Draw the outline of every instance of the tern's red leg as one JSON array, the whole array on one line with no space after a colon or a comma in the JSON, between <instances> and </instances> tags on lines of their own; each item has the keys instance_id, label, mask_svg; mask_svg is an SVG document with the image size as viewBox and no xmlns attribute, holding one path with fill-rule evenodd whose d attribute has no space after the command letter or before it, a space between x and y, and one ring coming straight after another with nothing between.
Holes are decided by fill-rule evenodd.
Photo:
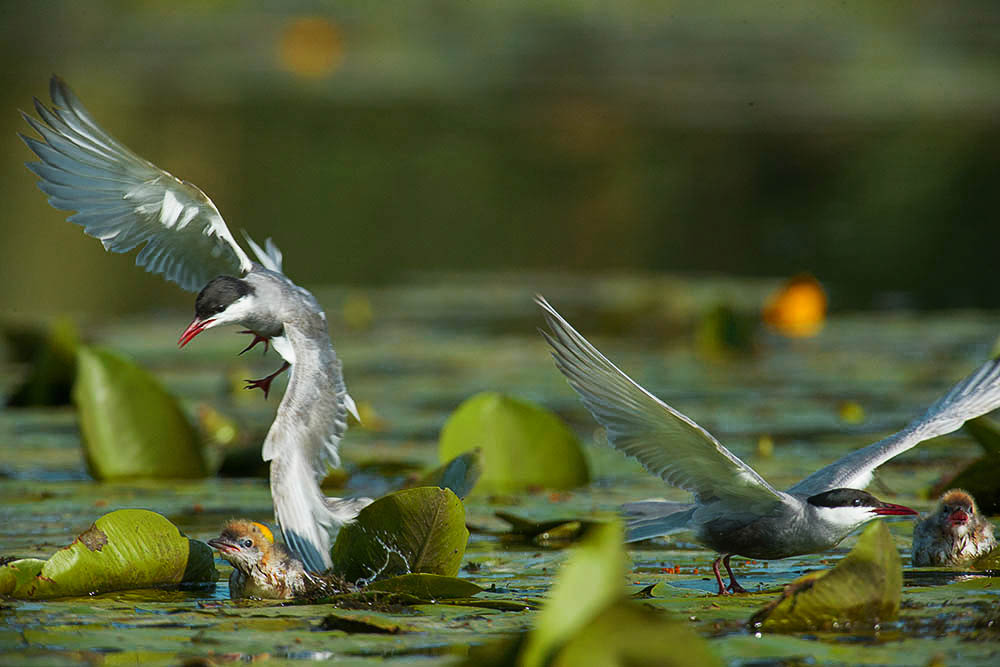
<instances>
[{"instance_id":1,"label":"tern's red leg","mask_svg":"<svg viewBox=\"0 0 1000 667\"><path fill-rule=\"evenodd\" d=\"M244 330L239 332L242 334L250 334L254 335L253 341L239 353L241 355L255 347L258 343L263 342L265 345L265 354L269 347L269 341L270 339L250 330Z\"/></svg>"},{"instance_id":2,"label":"tern's red leg","mask_svg":"<svg viewBox=\"0 0 1000 667\"><path fill-rule=\"evenodd\" d=\"M726 554L723 559L723 563L726 569L730 579L730 583L729 590L733 593L746 593L747 591L737 582L730 564L730 559L733 554Z\"/></svg>"},{"instance_id":3,"label":"tern's red leg","mask_svg":"<svg viewBox=\"0 0 1000 667\"><path fill-rule=\"evenodd\" d=\"M254 380L248 379L244 381L249 384L244 388L250 390L257 388L264 390L265 398L267 398L271 383L276 377L290 368L290 364L286 361L278 370L262 379Z\"/></svg>"},{"instance_id":4,"label":"tern's red leg","mask_svg":"<svg viewBox=\"0 0 1000 667\"><path fill-rule=\"evenodd\" d=\"M719 569L719 565L723 558L721 554L713 563L713 571L715 575L718 586L718 595L726 595L727 591L722 579L721 574Z\"/></svg>"}]
</instances>

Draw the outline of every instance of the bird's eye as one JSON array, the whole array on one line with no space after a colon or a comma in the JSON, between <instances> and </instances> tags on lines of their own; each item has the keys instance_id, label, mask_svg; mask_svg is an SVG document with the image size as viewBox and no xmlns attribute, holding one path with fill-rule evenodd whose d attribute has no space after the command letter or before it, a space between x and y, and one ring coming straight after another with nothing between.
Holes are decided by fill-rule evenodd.
<instances>
[{"instance_id":1,"label":"bird's eye","mask_svg":"<svg viewBox=\"0 0 1000 667\"><path fill-rule=\"evenodd\" d=\"M855 508L861 506L861 499L857 498L853 499L852 504Z\"/></svg>"},{"instance_id":2,"label":"bird's eye","mask_svg":"<svg viewBox=\"0 0 1000 667\"><path fill-rule=\"evenodd\" d=\"M251 539L247 538L248 539L243 539L241 542L241 546L242 546L246 548L252 547L253 543Z\"/></svg>"}]
</instances>

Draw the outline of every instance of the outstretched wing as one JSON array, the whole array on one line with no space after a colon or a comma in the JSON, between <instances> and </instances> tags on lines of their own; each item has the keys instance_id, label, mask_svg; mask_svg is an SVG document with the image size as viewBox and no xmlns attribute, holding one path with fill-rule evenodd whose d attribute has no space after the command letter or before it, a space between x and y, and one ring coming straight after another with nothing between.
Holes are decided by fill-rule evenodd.
<instances>
[{"instance_id":1,"label":"outstretched wing","mask_svg":"<svg viewBox=\"0 0 1000 667\"><path fill-rule=\"evenodd\" d=\"M242 275L252 268L251 260L236 242L212 201L194 185L180 180L135 154L100 127L64 82L54 75L50 83L52 110L35 98L35 108L41 120L21 114L42 139L19 135L41 161L25 165L40 177L39 188L49 196L49 203L57 209L78 211L68 219L84 227L85 232L101 241L107 251L125 253L144 243L135 263L153 273L158 273L189 291L197 291L217 275Z\"/></svg>"},{"instance_id":2,"label":"outstretched wing","mask_svg":"<svg viewBox=\"0 0 1000 667\"><path fill-rule=\"evenodd\" d=\"M926 440L955 431L967 421L1000 407L1000 357L989 361L956 385L944 396L932 405L925 413L902 430L876 443L855 451L814 473L790 488L788 492L810 495L838 488L850 488L863 489L870 483L875 469L892 458Z\"/></svg>"},{"instance_id":3,"label":"outstretched wing","mask_svg":"<svg viewBox=\"0 0 1000 667\"><path fill-rule=\"evenodd\" d=\"M537 296L535 300L543 309L552 333L541 331L552 348L556 364L597 421L606 428L608 441L618 450L637 459L649 471L668 483L691 492L701 504L718 500L737 506L765 509L784 501L784 496L695 422L655 397L621 371L567 323L543 297Z\"/></svg>"}]
</instances>

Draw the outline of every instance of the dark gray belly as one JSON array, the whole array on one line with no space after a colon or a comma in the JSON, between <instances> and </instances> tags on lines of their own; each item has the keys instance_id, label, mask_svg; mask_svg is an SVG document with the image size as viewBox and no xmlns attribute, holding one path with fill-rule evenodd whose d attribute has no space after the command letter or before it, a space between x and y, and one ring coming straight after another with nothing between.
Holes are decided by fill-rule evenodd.
<instances>
[{"instance_id":1,"label":"dark gray belly","mask_svg":"<svg viewBox=\"0 0 1000 667\"><path fill-rule=\"evenodd\" d=\"M741 518L715 518L703 524L697 533L698 540L720 553L733 554L754 559L768 560L824 551L836 545L839 541L805 530L787 517L769 517Z\"/></svg>"}]
</instances>

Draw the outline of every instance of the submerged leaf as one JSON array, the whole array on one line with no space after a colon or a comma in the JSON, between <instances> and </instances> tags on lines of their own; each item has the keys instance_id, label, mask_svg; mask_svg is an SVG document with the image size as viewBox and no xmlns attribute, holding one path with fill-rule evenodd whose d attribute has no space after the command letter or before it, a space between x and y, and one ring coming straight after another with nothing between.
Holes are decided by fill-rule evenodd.
<instances>
[{"instance_id":1,"label":"submerged leaf","mask_svg":"<svg viewBox=\"0 0 1000 667\"><path fill-rule=\"evenodd\" d=\"M787 586L781 597L767 607L756 613L750 620L751 627L780 632L841 628L862 625L872 625L891 620L898 615L902 589L902 571L900 558L887 527L882 521L875 521L865 529L853 550L832 569L808 574Z\"/></svg>"},{"instance_id":2,"label":"submerged leaf","mask_svg":"<svg viewBox=\"0 0 1000 667\"><path fill-rule=\"evenodd\" d=\"M77 379L73 389L73 397L79 412L81 434L88 468L93 477L100 480L124 478L192 478L205 476L207 471L196 431L186 417L175 398L168 394L157 380L133 362L106 350L82 346L77 351Z\"/></svg>"},{"instance_id":3,"label":"submerged leaf","mask_svg":"<svg viewBox=\"0 0 1000 667\"><path fill-rule=\"evenodd\" d=\"M9 572L13 568L14 587L5 593L13 597L38 599L87 595L112 591L180 584L214 582L217 578L212 551L206 544L183 536L174 524L155 512L138 509L129 509L112 512L100 518L71 544L56 553L46 561L27 559L10 563L0 569L0 592L5 591L11 580Z\"/></svg>"},{"instance_id":4,"label":"submerged leaf","mask_svg":"<svg viewBox=\"0 0 1000 667\"><path fill-rule=\"evenodd\" d=\"M514 541L523 540L536 544L548 546L565 544L573 542L581 538L595 522L578 519L556 519L537 522L507 512L497 511L496 516L511 525L510 532L502 537Z\"/></svg>"},{"instance_id":5,"label":"submerged leaf","mask_svg":"<svg viewBox=\"0 0 1000 667\"><path fill-rule=\"evenodd\" d=\"M413 486L435 486L452 490L460 498L464 498L470 493L482 474L482 455L479 449L457 456L449 461L427 473Z\"/></svg>"},{"instance_id":6,"label":"submerged leaf","mask_svg":"<svg viewBox=\"0 0 1000 667\"><path fill-rule=\"evenodd\" d=\"M376 500L361 511L355 521L341 529L331 553L335 570L349 581L382 579L402 574L423 572L451 577L457 574L469 535L465 522L465 511L461 501L451 490L434 487L419 487L395 492Z\"/></svg>"},{"instance_id":7,"label":"submerged leaf","mask_svg":"<svg viewBox=\"0 0 1000 667\"><path fill-rule=\"evenodd\" d=\"M413 632L415 628L401 624L396 621L372 614L364 615L350 615L342 612L327 615L321 620L317 629L324 631L341 631L350 634L398 634L402 632Z\"/></svg>"},{"instance_id":8,"label":"submerged leaf","mask_svg":"<svg viewBox=\"0 0 1000 667\"><path fill-rule=\"evenodd\" d=\"M462 403L449 418L441 432L439 447L439 460L446 461L464 452L481 449L483 474L477 488L480 493L512 492L534 488L567 489L586 484L589 480L588 467L577 437L556 415L530 402L492 392L485 392L476 395Z\"/></svg>"}]
</instances>

